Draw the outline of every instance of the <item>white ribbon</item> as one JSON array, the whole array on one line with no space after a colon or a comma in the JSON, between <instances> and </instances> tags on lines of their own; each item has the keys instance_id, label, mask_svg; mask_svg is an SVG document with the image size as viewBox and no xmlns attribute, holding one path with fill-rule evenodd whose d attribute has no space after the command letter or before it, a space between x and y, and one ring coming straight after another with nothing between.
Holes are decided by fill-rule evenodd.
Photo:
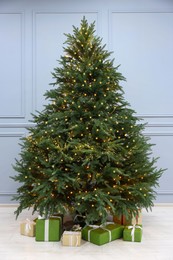
<instances>
[{"instance_id":1,"label":"white ribbon","mask_svg":"<svg viewBox=\"0 0 173 260\"><path fill-rule=\"evenodd\" d=\"M110 230L105 227L106 226L110 224L114 224L115 226L115 223L113 222L107 222L103 224L102 223L101 228L102 228L108 231L109 233L109 242L113 241L112 240L112 235Z\"/></svg>"},{"instance_id":2,"label":"white ribbon","mask_svg":"<svg viewBox=\"0 0 173 260\"><path fill-rule=\"evenodd\" d=\"M115 224L112 222L107 222L104 224L99 226L97 225L90 225L88 226L93 228L89 230L88 233L88 240L90 243L90 235L91 231L96 230L94 229L102 228L104 230L108 231L109 235L109 241L110 243L112 239L112 235L110 230L105 227L106 225L111 224Z\"/></svg>"},{"instance_id":3,"label":"white ribbon","mask_svg":"<svg viewBox=\"0 0 173 260\"><path fill-rule=\"evenodd\" d=\"M89 227L93 228L89 230L88 231L88 240L90 243L90 235L91 231L92 231L99 228L101 226L95 225L89 225Z\"/></svg>"},{"instance_id":4,"label":"white ribbon","mask_svg":"<svg viewBox=\"0 0 173 260\"><path fill-rule=\"evenodd\" d=\"M49 241L49 219L45 219L45 224L44 237L44 241Z\"/></svg>"},{"instance_id":5,"label":"white ribbon","mask_svg":"<svg viewBox=\"0 0 173 260\"><path fill-rule=\"evenodd\" d=\"M132 229L131 232L132 242L134 242L135 229L138 228L142 230L142 227L138 225L135 224L131 226L128 226L128 229Z\"/></svg>"},{"instance_id":6,"label":"white ribbon","mask_svg":"<svg viewBox=\"0 0 173 260\"><path fill-rule=\"evenodd\" d=\"M109 235L109 242L111 242L112 238L111 231L108 229L104 227L100 227L102 228L107 231L108 231Z\"/></svg>"},{"instance_id":7,"label":"white ribbon","mask_svg":"<svg viewBox=\"0 0 173 260\"><path fill-rule=\"evenodd\" d=\"M45 219L45 217L41 215L38 215L38 219Z\"/></svg>"},{"instance_id":8,"label":"white ribbon","mask_svg":"<svg viewBox=\"0 0 173 260\"><path fill-rule=\"evenodd\" d=\"M32 221L27 218L25 221L26 225L25 223L25 233L28 234L29 234L29 233L31 229L31 224L34 222Z\"/></svg>"},{"instance_id":9,"label":"white ribbon","mask_svg":"<svg viewBox=\"0 0 173 260\"><path fill-rule=\"evenodd\" d=\"M105 222L103 225L105 226L110 224L114 224L115 225L117 223L113 222Z\"/></svg>"},{"instance_id":10,"label":"white ribbon","mask_svg":"<svg viewBox=\"0 0 173 260\"><path fill-rule=\"evenodd\" d=\"M47 241L45 242L49 241L49 219L45 219L45 216L43 216L39 215L38 218L40 220L45 220L44 227L44 241Z\"/></svg>"}]
</instances>

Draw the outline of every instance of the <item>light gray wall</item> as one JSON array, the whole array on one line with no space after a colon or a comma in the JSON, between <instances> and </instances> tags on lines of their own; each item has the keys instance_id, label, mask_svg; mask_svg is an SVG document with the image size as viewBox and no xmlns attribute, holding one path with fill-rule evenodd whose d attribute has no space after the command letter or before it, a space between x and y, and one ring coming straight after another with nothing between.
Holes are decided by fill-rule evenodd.
<instances>
[{"instance_id":1,"label":"light gray wall","mask_svg":"<svg viewBox=\"0 0 173 260\"><path fill-rule=\"evenodd\" d=\"M123 84L126 98L139 117L148 123L145 130L144 134L151 137L151 143L157 144L153 147L153 157L160 157L157 166L168 169L160 180L160 188L157 188L157 202L173 202L173 159L172 155L173 147L173 23L173 0L167 0L89 0L85 1L79 0L41 0L0 0L0 203L11 203L11 195L16 193L17 184L8 177L15 175L12 165L20 152L19 139L27 134L25 127L30 126L31 113L42 109L45 102L43 95L52 81L51 73L54 67L58 66L57 61L62 53L65 39L64 33L72 32L72 25L78 26L84 14L90 23L96 20L96 33L103 38L103 43L107 43L107 49L114 52L115 65L121 64L119 71L128 79Z\"/></svg>"}]
</instances>

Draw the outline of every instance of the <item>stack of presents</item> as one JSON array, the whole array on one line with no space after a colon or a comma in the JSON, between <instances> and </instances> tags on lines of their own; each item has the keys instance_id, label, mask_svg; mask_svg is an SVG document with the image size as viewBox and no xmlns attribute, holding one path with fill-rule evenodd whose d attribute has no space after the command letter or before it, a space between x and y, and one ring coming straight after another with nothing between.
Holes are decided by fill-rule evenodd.
<instances>
[{"instance_id":1,"label":"stack of presents","mask_svg":"<svg viewBox=\"0 0 173 260\"><path fill-rule=\"evenodd\" d=\"M27 219L20 224L20 233L23 235L34 237L36 241L61 241L63 246L80 246L82 239L90 242L97 245L102 245L108 243L117 239L121 239L125 241L137 242L141 242L142 236L142 213L139 209L138 215L129 219L124 216L119 217L114 215L112 222L107 222L103 225L86 225L81 228L80 225L74 225L69 228L67 222L63 221L63 217L55 215L47 219L40 217L32 221Z\"/></svg>"}]
</instances>

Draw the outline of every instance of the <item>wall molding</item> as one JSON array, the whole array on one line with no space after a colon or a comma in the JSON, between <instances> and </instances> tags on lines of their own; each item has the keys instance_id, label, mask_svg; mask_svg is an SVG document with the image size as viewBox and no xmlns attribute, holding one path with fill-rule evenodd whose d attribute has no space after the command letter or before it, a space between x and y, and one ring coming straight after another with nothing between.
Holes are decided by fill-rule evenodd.
<instances>
[{"instance_id":1,"label":"wall molding","mask_svg":"<svg viewBox=\"0 0 173 260\"><path fill-rule=\"evenodd\" d=\"M163 137L168 136L170 136L168 137L173 136L173 132L156 132L152 131L154 132L145 132L143 133L145 137L146 136L158 136Z\"/></svg>"},{"instance_id":2,"label":"wall molding","mask_svg":"<svg viewBox=\"0 0 173 260\"><path fill-rule=\"evenodd\" d=\"M8 132L3 132L5 133L1 132L0 133L0 137L24 137L25 135L25 133L23 132L10 132L12 133Z\"/></svg>"},{"instance_id":3,"label":"wall molding","mask_svg":"<svg viewBox=\"0 0 173 260\"><path fill-rule=\"evenodd\" d=\"M157 192L156 190L157 195L173 195L173 190L161 190Z\"/></svg>"},{"instance_id":4,"label":"wall molding","mask_svg":"<svg viewBox=\"0 0 173 260\"><path fill-rule=\"evenodd\" d=\"M139 118L164 118L166 119L169 118L167 119L172 118L173 120L173 114L137 114L136 116Z\"/></svg>"},{"instance_id":5,"label":"wall molding","mask_svg":"<svg viewBox=\"0 0 173 260\"><path fill-rule=\"evenodd\" d=\"M171 10L167 10L165 9L166 10L160 9L162 10L156 9L154 9L150 10L152 9L147 10L149 9L139 10L140 9L134 10L122 10L124 9L118 10L110 9L109 12L109 14L116 13L145 13L143 14L148 13L152 13L150 14L154 13L163 14L161 13L166 14L172 14L173 12L173 10L169 11Z\"/></svg>"},{"instance_id":6,"label":"wall molding","mask_svg":"<svg viewBox=\"0 0 173 260\"><path fill-rule=\"evenodd\" d=\"M14 202L10 203L7 204L7 203L2 204L4 203L0 203L0 207L2 208L2 207L6 208L4 207L12 207L12 208L20 206L19 205L19 204L14 203L16 202L13 203Z\"/></svg>"},{"instance_id":7,"label":"wall molding","mask_svg":"<svg viewBox=\"0 0 173 260\"><path fill-rule=\"evenodd\" d=\"M23 128L34 127L36 124L28 122L29 123L0 123L0 129L3 128Z\"/></svg>"},{"instance_id":8,"label":"wall molding","mask_svg":"<svg viewBox=\"0 0 173 260\"><path fill-rule=\"evenodd\" d=\"M11 196L16 195L18 194L14 191L15 192L11 191L13 192L7 191L3 191L5 192L1 191L0 194L0 196Z\"/></svg>"},{"instance_id":9,"label":"wall molding","mask_svg":"<svg viewBox=\"0 0 173 260\"><path fill-rule=\"evenodd\" d=\"M169 127L169 128L173 127L173 123L148 123L147 122L146 127L159 127L157 128L162 127Z\"/></svg>"},{"instance_id":10,"label":"wall molding","mask_svg":"<svg viewBox=\"0 0 173 260\"><path fill-rule=\"evenodd\" d=\"M25 15L24 11L13 11L11 12L0 12L0 15L19 15L20 17L20 38L19 40L21 45L20 56L21 54L20 65L21 69L20 74L20 86L19 86L21 95L21 99L19 102L20 106L20 113L18 114L10 114L4 115L6 114L0 114L0 118L6 118L10 119L11 118L25 118L25 80L25 42L25 35L24 31L25 23Z\"/></svg>"}]
</instances>

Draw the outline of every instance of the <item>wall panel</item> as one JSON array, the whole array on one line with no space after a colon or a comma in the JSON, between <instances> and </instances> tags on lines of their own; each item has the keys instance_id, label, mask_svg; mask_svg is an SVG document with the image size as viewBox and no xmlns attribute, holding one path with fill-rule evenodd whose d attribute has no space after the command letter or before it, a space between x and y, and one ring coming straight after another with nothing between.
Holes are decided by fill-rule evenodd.
<instances>
[{"instance_id":1,"label":"wall panel","mask_svg":"<svg viewBox=\"0 0 173 260\"><path fill-rule=\"evenodd\" d=\"M0 73L1 71L0 82L1 93L0 98L0 117L4 118L13 117L11 118L20 117L24 117L24 80L24 67L23 69L24 61L24 37L23 30L24 30L23 26L24 20L23 13L0 13L0 58L1 56L0 63Z\"/></svg>"},{"instance_id":2,"label":"wall panel","mask_svg":"<svg viewBox=\"0 0 173 260\"><path fill-rule=\"evenodd\" d=\"M109 26L110 30L110 47L114 52L116 58L115 60L117 64L121 64L119 69L126 78L128 82L123 84L126 93L126 97L132 106L137 112L139 115L146 116L172 116L173 119L173 104L171 95L173 82L173 75L172 71L173 65L173 13L165 12L167 13L157 12L112 12L110 14L110 22Z\"/></svg>"},{"instance_id":3,"label":"wall panel","mask_svg":"<svg viewBox=\"0 0 173 260\"><path fill-rule=\"evenodd\" d=\"M49 83L55 82L53 81L51 73L55 67L59 66L58 60L63 53L63 45L66 39L65 33L72 33L72 27L71 20L75 26L78 27L83 16L85 16L89 23L95 21L96 21L96 27L97 29L98 17L97 12L89 12L85 13L79 12L70 12L66 13L54 12L35 12L33 18L33 32L34 36L33 41L33 67L34 85L33 85L35 96L35 110L41 110L44 103L46 103L43 96L46 90L50 89Z\"/></svg>"},{"instance_id":4,"label":"wall panel","mask_svg":"<svg viewBox=\"0 0 173 260\"><path fill-rule=\"evenodd\" d=\"M173 72L173 1L157 0L144 0L140 1L134 0L106 0L89 0L85 2L78 0L71 1L65 0L44 0L40 1L36 0L25 1L21 0L9 1L0 1L0 130L0 203L10 203L11 196L16 192L17 184L10 179L15 173L11 165L20 152L19 139L27 133L26 127L34 126L29 120L31 116L31 112L35 113L35 110L42 110L43 106L47 102L43 96L46 90L50 89L49 83L53 82L51 73L55 67L59 65L58 60L63 53L63 43L66 39L64 33L72 33L72 25L79 26L81 18L85 15L89 23L96 20L96 32L102 39L109 51L113 51L112 58L115 58L115 65L121 64L119 70L128 81L122 83L126 98L130 103L132 108L137 112L137 116L147 122L144 134L150 137L153 144L153 157L160 157L157 163L158 167L168 168L160 180L160 187L156 189L158 193L156 202L173 202L173 191L172 187L173 179L172 153L173 147Z\"/></svg>"},{"instance_id":5,"label":"wall panel","mask_svg":"<svg viewBox=\"0 0 173 260\"><path fill-rule=\"evenodd\" d=\"M147 133L144 134L150 137L150 143L153 144L157 144L152 146L152 156L154 155L158 159L157 163L157 167L160 168L165 169L165 171L159 181L159 187L156 187L156 191L158 194L160 199L161 196L170 195L170 200L166 201L168 202L172 202L171 196L173 196L172 176L173 168L172 159L172 155L170 152L173 148L173 131L161 131L157 132L151 131ZM157 201L159 201L158 198Z\"/></svg>"},{"instance_id":6,"label":"wall panel","mask_svg":"<svg viewBox=\"0 0 173 260\"><path fill-rule=\"evenodd\" d=\"M25 135L25 133L23 132L13 132L8 129L4 132L0 132L0 143L1 151L0 162L1 167L0 172L0 197L3 196L11 196L11 195L16 193L16 189L19 185L13 181L10 177L10 176L14 176L16 174L12 166L15 162L15 158L19 158L18 153L19 155L20 150L19 143L19 139Z\"/></svg>"}]
</instances>

